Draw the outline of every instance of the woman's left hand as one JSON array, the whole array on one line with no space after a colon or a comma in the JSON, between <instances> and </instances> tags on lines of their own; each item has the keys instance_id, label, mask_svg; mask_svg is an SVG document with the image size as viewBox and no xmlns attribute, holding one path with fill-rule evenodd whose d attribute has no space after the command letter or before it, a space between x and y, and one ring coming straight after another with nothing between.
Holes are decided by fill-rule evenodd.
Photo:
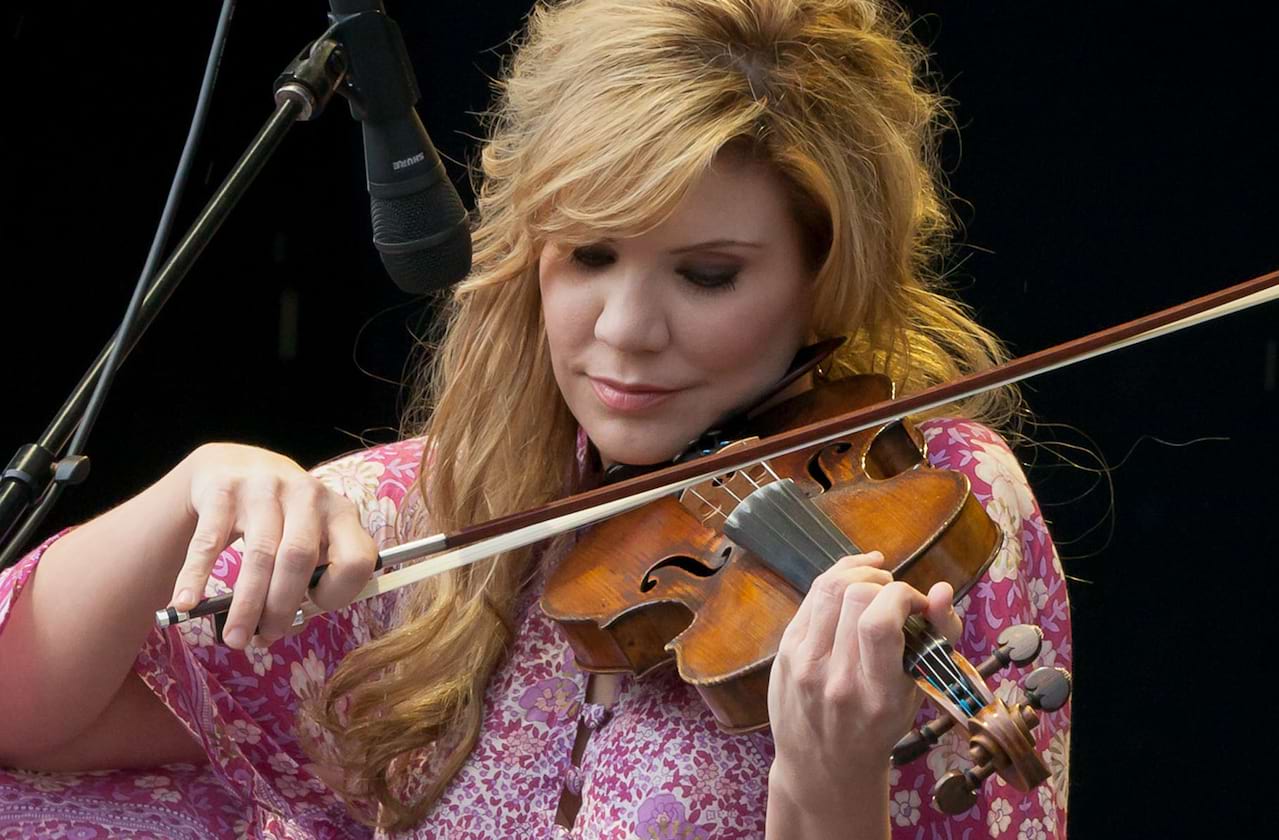
<instances>
[{"instance_id":1,"label":"woman's left hand","mask_svg":"<svg viewBox=\"0 0 1279 840\"><path fill-rule=\"evenodd\" d=\"M781 784L792 798L812 799L798 804L819 807L856 793L850 789L860 779L886 780L891 749L913 724L922 695L903 668L904 626L909 615L921 613L953 642L963 629L951 603L953 592L949 584L936 583L926 596L881 568L885 558L878 551L844 558L817 577L783 636L770 675L768 706L776 753L772 783Z\"/></svg>"}]
</instances>

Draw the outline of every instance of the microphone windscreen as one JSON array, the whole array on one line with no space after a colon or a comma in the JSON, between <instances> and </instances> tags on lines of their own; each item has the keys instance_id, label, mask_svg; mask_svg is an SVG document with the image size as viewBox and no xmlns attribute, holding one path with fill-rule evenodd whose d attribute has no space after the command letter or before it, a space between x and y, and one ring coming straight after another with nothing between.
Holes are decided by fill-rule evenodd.
<instances>
[{"instance_id":1,"label":"microphone windscreen","mask_svg":"<svg viewBox=\"0 0 1279 840\"><path fill-rule=\"evenodd\" d=\"M449 186L445 189L436 188L392 198L371 198L373 241L392 280L401 290L413 294L422 294L445 288L464 279L471 269L472 251L468 217L457 193ZM457 221L441 226L442 220ZM432 232L423 238L423 232Z\"/></svg>"}]
</instances>

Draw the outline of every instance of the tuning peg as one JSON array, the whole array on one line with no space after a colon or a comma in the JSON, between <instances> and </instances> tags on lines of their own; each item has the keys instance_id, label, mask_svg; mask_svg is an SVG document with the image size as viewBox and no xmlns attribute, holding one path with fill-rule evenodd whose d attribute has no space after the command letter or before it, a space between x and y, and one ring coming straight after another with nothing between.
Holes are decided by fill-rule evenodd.
<instances>
[{"instance_id":1,"label":"tuning peg","mask_svg":"<svg viewBox=\"0 0 1279 840\"><path fill-rule=\"evenodd\" d=\"M1037 626L1025 624L1009 626L997 638L997 649L977 668L983 678L988 677L1012 663L1020 666L1031 662L1040 653L1043 637L1042 632Z\"/></svg>"},{"instance_id":2,"label":"tuning peg","mask_svg":"<svg viewBox=\"0 0 1279 840\"><path fill-rule=\"evenodd\" d=\"M944 775L934 787L932 796L934 803L939 810L945 813L954 815L966 812L976 803L978 786L971 783L964 772L954 770Z\"/></svg>"},{"instance_id":3,"label":"tuning peg","mask_svg":"<svg viewBox=\"0 0 1279 840\"><path fill-rule=\"evenodd\" d=\"M954 718L941 716L914 730L899 740L893 749L890 758L893 766L903 766L927 753L954 724Z\"/></svg>"},{"instance_id":4,"label":"tuning peg","mask_svg":"<svg viewBox=\"0 0 1279 840\"><path fill-rule=\"evenodd\" d=\"M1028 702L1033 708L1049 712L1055 711L1063 706L1070 697L1072 686L1070 674L1062 668L1042 667L1033 671L1023 682Z\"/></svg>"},{"instance_id":5,"label":"tuning peg","mask_svg":"<svg viewBox=\"0 0 1279 840\"><path fill-rule=\"evenodd\" d=\"M996 655L1002 655L1008 661L1020 666L1033 661L1038 655L1042 646L1043 634L1040 628L1034 625L1022 624L1006 628L997 639L999 649Z\"/></svg>"},{"instance_id":6,"label":"tuning peg","mask_svg":"<svg viewBox=\"0 0 1279 840\"><path fill-rule=\"evenodd\" d=\"M953 770L944 775L933 788L932 796L935 806L945 814L961 814L973 807L976 802L977 794L986 778L994 772L994 767L989 762L981 763L966 771Z\"/></svg>"}]
</instances>

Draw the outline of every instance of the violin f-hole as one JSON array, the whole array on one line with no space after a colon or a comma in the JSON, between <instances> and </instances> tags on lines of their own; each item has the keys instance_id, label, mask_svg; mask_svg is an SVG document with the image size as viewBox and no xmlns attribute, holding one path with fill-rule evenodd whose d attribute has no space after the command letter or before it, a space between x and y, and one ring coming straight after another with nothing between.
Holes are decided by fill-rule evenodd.
<instances>
[{"instance_id":1,"label":"violin f-hole","mask_svg":"<svg viewBox=\"0 0 1279 840\"><path fill-rule=\"evenodd\" d=\"M816 450L808 460L806 467L808 475L821 487L822 492L828 492L834 485L837 477L830 475L824 467L824 463L837 463L845 458L852 449L851 443L839 441Z\"/></svg>"},{"instance_id":2,"label":"violin f-hole","mask_svg":"<svg viewBox=\"0 0 1279 840\"><path fill-rule=\"evenodd\" d=\"M683 555L675 555L667 557L652 566L646 571L640 584L640 591L647 593L659 584L659 580L654 575L660 570L666 568L676 568L690 575L704 579L712 577L722 569L733 553L732 545L723 547L719 554L715 565L709 565L689 556Z\"/></svg>"}]
</instances>

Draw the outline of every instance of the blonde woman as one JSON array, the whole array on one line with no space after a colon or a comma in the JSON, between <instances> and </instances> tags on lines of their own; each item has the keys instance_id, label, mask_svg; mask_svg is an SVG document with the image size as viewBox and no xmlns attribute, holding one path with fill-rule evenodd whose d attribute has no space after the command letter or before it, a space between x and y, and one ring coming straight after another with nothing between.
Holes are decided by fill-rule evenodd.
<instances>
[{"instance_id":1,"label":"blonde woman","mask_svg":"<svg viewBox=\"0 0 1279 840\"><path fill-rule=\"evenodd\" d=\"M415 590L346 606L369 577L378 547L532 507L595 482L607 465L667 462L702 431L769 392L804 345L840 334L850 339L820 376L881 370L907 392L998 361L1000 344L939 290L929 271L944 246L948 222L931 164L940 103L919 81L921 56L889 6L848 0L582 0L538 6L510 64L481 155L473 274L453 294L442 339L425 366L404 441L344 457L309 473L277 453L223 443L202 446L133 500L40 546L0 581L0 765L0 830L119 836L363 837L376 830L425 838L877 838L934 832L1034 839L1065 836L1066 710L1048 717L1037 737L1055 779L1030 795L991 783L968 814L947 818L926 802L934 779L965 761L957 739L908 769L890 770L886 755L915 719L919 698L901 667L905 618L922 612L976 657L1014 620L1043 623L1055 665L1070 660L1068 602L1052 543L1015 460L991 428L1013 417L1015 394L997 393L922 422L933 463L963 472L1008 538L992 569L954 613L945 584L923 594L890 579L877 553L845 558L817 579L787 630L770 678L769 732L723 734L693 692L667 671L640 680L586 677L557 628L538 610L538 594L569 540L497 558L435 579ZM160 632L151 627L154 609L235 589L223 645L204 620ZM328 612L291 635L288 626L318 562L330 568L309 598ZM787 392L813 387L809 374Z\"/></svg>"}]
</instances>

